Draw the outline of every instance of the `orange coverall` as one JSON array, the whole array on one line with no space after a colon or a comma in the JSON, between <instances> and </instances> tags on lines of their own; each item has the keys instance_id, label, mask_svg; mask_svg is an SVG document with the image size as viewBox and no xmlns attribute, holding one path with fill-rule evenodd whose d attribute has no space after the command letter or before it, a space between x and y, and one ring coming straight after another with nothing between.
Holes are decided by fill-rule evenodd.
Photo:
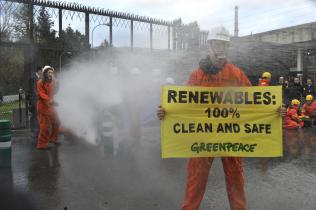
<instances>
[{"instance_id":1,"label":"orange coverall","mask_svg":"<svg viewBox=\"0 0 316 210\"><path fill-rule=\"evenodd\" d=\"M316 102L313 102L310 104L305 103L302 108L302 115L308 116L308 117L312 118L314 113L316 110Z\"/></svg>"},{"instance_id":2,"label":"orange coverall","mask_svg":"<svg viewBox=\"0 0 316 210\"><path fill-rule=\"evenodd\" d=\"M264 79L260 80L260 81L258 85L259 86L269 86L270 84L269 85L270 81L267 79Z\"/></svg>"},{"instance_id":3,"label":"orange coverall","mask_svg":"<svg viewBox=\"0 0 316 210\"><path fill-rule=\"evenodd\" d=\"M210 169L214 158L212 157L202 157L200 158L190 158L188 164L188 174L185 198L182 206L182 210L194 210L198 209L203 198ZM188 85L195 86L213 87L234 86L252 86L246 75L237 67L232 64L227 63L221 71L216 74L208 74L200 69L193 71L189 78ZM246 201L244 189L244 183L242 161L241 157L223 157L221 158L224 170L226 183L227 192L231 209L234 210L246 210Z\"/></svg>"},{"instance_id":4,"label":"orange coverall","mask_svg":"<svg viewBox=\"0 0 316 210\"><path fill-rule=\"evenodd\" d=\"M297 113L298 111L298 106L291 105L287 110L287 113L285 117L285 121L284 128L287 129L296 129L300 127L304 126L304 122L301 120L300 119Z\"/></svg>"},{"instance_id":5,"label":"orange coverall","mask_svg":"<svg viewBox=\"0 0 316 210\"><path fill-rule=\"evenodd\" d=\"M59 123L58 117L55 109L53 105L53 97L54 95L56 82L54 81L44 83L40 79L37 84L38 100L37 104L38 118L40 129L37 146L38 149L47 147L47 145L49 141L53 142L57 142L58 139Z\"/></svg>"}]
</instances>

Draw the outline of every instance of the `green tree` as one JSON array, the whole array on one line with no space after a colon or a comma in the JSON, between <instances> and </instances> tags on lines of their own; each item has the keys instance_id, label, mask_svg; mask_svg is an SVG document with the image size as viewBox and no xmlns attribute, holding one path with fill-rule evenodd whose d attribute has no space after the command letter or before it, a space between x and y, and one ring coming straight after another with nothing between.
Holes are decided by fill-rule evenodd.
<instances>
[{"instance_id":1,"label":"green tree","mask_svg":"<svg viewBox=\"0 0 316 210\"><path fill-rule=\"evenodd\" d=\"M0 89L2 89L4 95L12 94L16 94L18 90L19 87L22 86L23 82L23 77L22 79L23 73L23 53L22 49L1 47L0 52Z\"/></svg>"},{"instance_id":2,"label":"green tree","mask_svg":"<svg viewBox=\"0 0 316 210\"><path fill-rule=\"evenodd\" d=\"M29 40L30 34L30 12L32 11L30 6L22 4L24 6L20 6L16 11L14 14L14 19L15 23L13 29L14 27L14 31L15 37L18 41L24 41Z\"/></svg>"},{"instance_id":3,"label":"green tree","mask_svg":"<svg viewBox=\"0 0 316 210\"><path fill-rule=\"evenodd\" d=\"M9 41L11 37L13 28L13 24L11 11L3 7L0 7L0 41Z\"/></svg>"},{"instance_id":4,"label":"green tree","mask_svg":"<svg viewBox=\"0 0 316 210\"><path fill-rule=\"evenodd\" d=\"M58 41L56 37L56 32L57 31L53 30L54 23L46 8L45 7L41 7L39 13L40 14L36 17L35 36L35 43L38 44L39 48L37 49L36 62L40 65L46 65L57 66L58 64L58 52L56 52L56 46L58 46Z\"/></svg>"},{"instance_id":5,"label":"green tree","mask_svg":"<svg viewBox=\"0 0 316 210\"><path fill-rule=\"evenodd\" d=\"M46 7L41 7L41 9L38 17L37 18L37 23L35 28L35 32L36 42L40 44L55 44L56 40L56 31L51 28L54 26L54 22L52 21L50 16L45 8Z\"/></svg>"},{"instance_id":6,"label":"green tree","mask_svg":"<svg viewBox=\"0 0 316 210\"><path fill-rule=\"evenodd\" d=\"M71 27L70 24L66 29L62 31L61 35L59 38L62 45L64 49L66 49L70 51L80 51L84 50L85 36L86 35L81 34L78 30L74 31Z\"/></svg>"}]
</instances>

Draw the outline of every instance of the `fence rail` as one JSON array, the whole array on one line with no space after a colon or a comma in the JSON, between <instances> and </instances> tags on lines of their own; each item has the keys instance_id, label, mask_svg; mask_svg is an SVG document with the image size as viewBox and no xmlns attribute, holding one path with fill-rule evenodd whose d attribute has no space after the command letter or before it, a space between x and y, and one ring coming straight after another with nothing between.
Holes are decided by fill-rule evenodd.
<instances>
[{"instance_id":1,"label":"fence rail","mask_svg":"<svg viewBox=\"0 0 316 210\"><path fill-rule=\"evenodd\" d=\"M174 22L165 20L149 17L137 15L135 14L112 11L108 9L97 8L93 7L86 6L75 3L60 2L56 1L38 0L1 0L4 1L28 4L39 6L43 6L48 7L60 9L86 13L112 17L117 18L131 20L150 23L159 25L172 26Z\"/></svg>"}]
</instances>

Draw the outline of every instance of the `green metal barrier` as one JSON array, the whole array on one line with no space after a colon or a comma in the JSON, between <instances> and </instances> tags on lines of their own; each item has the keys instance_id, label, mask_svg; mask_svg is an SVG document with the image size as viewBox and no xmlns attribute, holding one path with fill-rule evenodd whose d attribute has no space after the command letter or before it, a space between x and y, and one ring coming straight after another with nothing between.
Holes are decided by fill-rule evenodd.
<instances>
[{"instance_id":1,"label":"green metal barrier","mask_svg":"<svg viewBox=\"0 0 316 210\"><path fill-rule=\"evenodd\" d=\"M11 140L12 134L11 127L12 129L11 123L9 120L0 120L0 167L11 167Z\"/></svg>"}]
</instances>

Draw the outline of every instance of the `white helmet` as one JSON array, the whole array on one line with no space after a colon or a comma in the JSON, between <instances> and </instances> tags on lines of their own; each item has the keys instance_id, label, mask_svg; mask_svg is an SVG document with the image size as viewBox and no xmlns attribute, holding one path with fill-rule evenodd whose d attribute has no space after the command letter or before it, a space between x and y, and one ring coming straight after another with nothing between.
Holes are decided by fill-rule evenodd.
<instances>
[{"instance_id":1,"label":"white helmet","mask_svg":"<svg viewBox=\"0 0 316 210\"><path fill-rule=\"evenodd\" d=\"M169 77L165 79L167 80L165 81L167 85L174 85L175 84L175 80L173 78Z\"/></svg>"},{"instance_id":2,"label":"white helmet","mask_svg":"<svg viewBox=\"0 0 316 210\"><path fill-rule=\"evenodd\" d=\"M54 68L48 65L44 66L44 68L42 69L42 73L43 73L48 70L52 70L54 73Z\"/></svg>"},{"instance_id":3,"label":"white helmet","mask_svg":"<svg viewBox=\"0 0 316 210\"><path fill-rule=\"evenodd\" d=\"M215 27L211 29L208 35L208 37L207 41L216 40L225 41L229 42L230 40L230 36L229 32L226 28L222 26L217 26L219 27Z\"/></svg>"}]
</instances>

